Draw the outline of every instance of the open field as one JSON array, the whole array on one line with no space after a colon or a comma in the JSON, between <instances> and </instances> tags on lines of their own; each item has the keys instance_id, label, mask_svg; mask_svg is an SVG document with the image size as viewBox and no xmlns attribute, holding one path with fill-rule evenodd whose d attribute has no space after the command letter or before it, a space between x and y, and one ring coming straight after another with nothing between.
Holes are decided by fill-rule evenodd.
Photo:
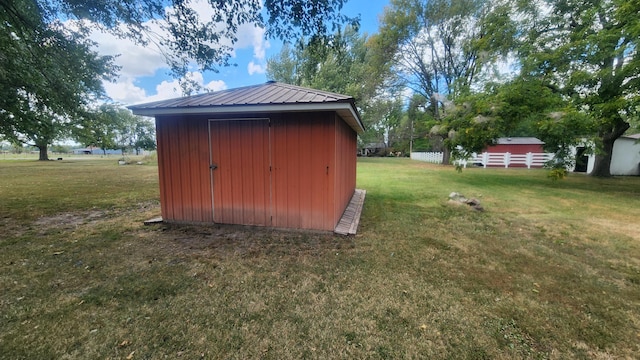
<instances>
[{"instance_id":1,"label":"open field","mask_svg":"<svg viewBox=\"0 0 640 360\"><path fill-rule=\"evenodd\" d=\"M161 358L252 359L419 358L442 359L586 359L637 358L640 348L640 177L597 179L571 174L563 181L551 182L541 170L467 169L459 175L453 169L404 159L359 159L358 187L368 190L358 236L347 238L324 234L227 226L143 226L141 222L159 214L156 166L118 166L114 159L83 161L0 161L0 359L157 359ZM446 203L452 190L481 200L486 212L476 212Z\"/></svg>"}]
</instances>

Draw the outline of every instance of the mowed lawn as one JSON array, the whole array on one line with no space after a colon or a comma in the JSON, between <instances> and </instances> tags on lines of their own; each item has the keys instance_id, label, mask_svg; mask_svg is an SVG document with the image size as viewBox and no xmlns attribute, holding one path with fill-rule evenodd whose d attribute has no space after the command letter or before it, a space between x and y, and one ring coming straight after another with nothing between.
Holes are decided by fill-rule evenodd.
<instances>
[{"instance_id":1,"label":"mowed lawn","mask_svg":"<svg viewBox=\"0 0 640 360\"><path fill-rule=\"evenodd\" d=\"M358 159L358 187L368 191L357 237L340 237L329 234L228 226L144 226L142 222L159 214L157 168L154 164L119 166L112 160L0 161L0 359L352 359L571 359L637 358L640 353L640 177L597 179L571 173L566 180L550 181L545 170L467 169L458 174L455 169L402 159ZM454 191L480 199L486 211L477 212L447 203L448 194Z\"/></svg>"}]
</instances>

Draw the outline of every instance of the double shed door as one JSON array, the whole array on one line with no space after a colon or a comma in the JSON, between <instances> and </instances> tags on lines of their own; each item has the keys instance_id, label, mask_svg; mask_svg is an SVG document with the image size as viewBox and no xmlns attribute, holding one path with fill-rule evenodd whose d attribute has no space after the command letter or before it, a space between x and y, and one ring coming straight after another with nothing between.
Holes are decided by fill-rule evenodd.
<instances>
[{"instance_id":1,"label":"double shed door","mask_svg":"<svg viewBox=\"0 0 640 360\"><path fill-rule=\"evenodd\" d=\"M325 115L308 115L303 119L278 117L274 118L209 120L210 154L212 196L214 222L221 223L332 230L335 225L332 176L335 172L331 149L334 145L332 138L333 128Z\"/></svg>"}]
</instances>

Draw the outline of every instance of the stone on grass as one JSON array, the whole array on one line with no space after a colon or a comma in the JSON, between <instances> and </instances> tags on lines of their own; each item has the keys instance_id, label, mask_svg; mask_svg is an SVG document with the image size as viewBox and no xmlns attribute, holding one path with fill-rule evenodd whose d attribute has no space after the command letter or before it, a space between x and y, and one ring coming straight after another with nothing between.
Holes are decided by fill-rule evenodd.
<instances>
[{"instance_id":1,"label":"stone on grass","mask_svg":"<svg viewBox=\"0 0 640 360\"><path fill-rule=\"evenodd\" d=\"M466 205L473 209L477 211L485 211L480 202L477 198L468 199L462 194L455 192L449 193L449 203L457 205Z\"/></svg>"}]
</instances>

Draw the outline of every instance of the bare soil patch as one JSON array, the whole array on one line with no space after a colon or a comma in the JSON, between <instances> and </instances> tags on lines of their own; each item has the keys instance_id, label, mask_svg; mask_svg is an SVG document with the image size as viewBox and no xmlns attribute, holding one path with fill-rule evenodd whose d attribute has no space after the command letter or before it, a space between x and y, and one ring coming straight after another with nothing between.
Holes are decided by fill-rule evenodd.
<instances>
[{"instance_id":1,"label":"bare soil patch","mask_svg":"<svg viewBox=\"0 0 640 360\"><path fill-rule=\"evenodd\" d=\"M355 248L355 242L353 237L338 236L331 233L296 231L246 226L230 225L190 225L162 224L155 236L160 244L175 255L225 258L231 256L246 258L253 258L265 256L285 256L289 257L310 256L317 256L332 252L349 250Z\"/></svg>"}]
</instances>

